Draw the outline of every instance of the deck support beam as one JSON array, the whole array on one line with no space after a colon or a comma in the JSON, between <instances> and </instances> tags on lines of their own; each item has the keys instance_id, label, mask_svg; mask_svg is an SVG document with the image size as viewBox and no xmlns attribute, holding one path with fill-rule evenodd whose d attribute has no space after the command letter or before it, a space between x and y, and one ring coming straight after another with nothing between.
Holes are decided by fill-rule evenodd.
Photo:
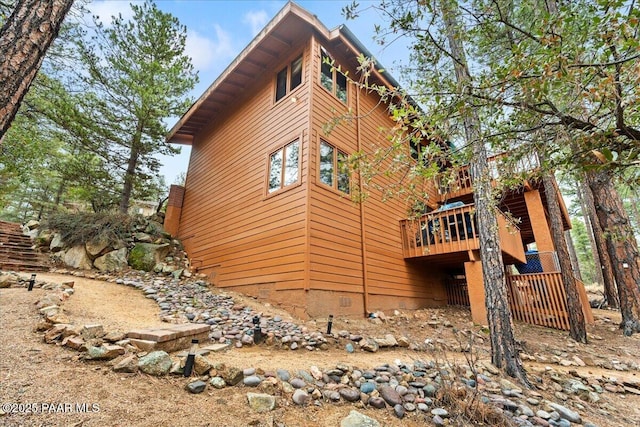
<instances>
[{"instance_id":1,"label":"deck support beam","mask_svg":"<svg viewBox=\"0 0 640 427\"><path fill-rule=\"evenodd\" d=\"M465 273L469 298L472 320L475 324L486 325L488 324L487 312L485 304L485 293L482 266L482 261L469 261L464 263Z\"/></svg>"}]
</instances>

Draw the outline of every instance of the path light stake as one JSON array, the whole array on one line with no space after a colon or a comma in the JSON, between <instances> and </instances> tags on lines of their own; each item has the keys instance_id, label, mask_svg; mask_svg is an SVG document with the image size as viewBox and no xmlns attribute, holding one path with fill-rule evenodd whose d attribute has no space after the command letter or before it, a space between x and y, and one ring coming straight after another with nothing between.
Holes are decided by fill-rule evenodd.
<instances>
[{"instance_id":1,"label":"path light stake","mask_svg":"<svg viewBox=\"0 0 640 427\"><path fill-rule=\"evenodd\" d=\"M188 353L183 372L184 377L190 377L194 366L196 351L197 353L198 339L192 339L192 344Z\"/></svg>"},{"instance_id":2,"label":"path light stake","mask_svg":"<svg viewBox=\"0 0 640 427\"><path fill-rule=\"evenodd\" d=\"M329 315L328 320L327 330L326 334L328 335L331 334L333 319L333 315Z\"/></svg>"},{"instance_id":3,"label":"path light stake","mask_svg":"<svg viewBox=\"0 0 640 427\"><path fill-rule=\"evenodd\" d=\"M257 315L253 317L254 331L254 343L256 344L260 344L262 340L262 332L259 324L260 320L258 316Z\"/></svg>"},{"instance_id":4,"label":"path light stake","mask_svg":"<svg viewBox=\"0 0 640 427\"><path fill-rule=\"evenodd\" d=\"M36 273L32 274L30 279L28 287L28 291L32 291L33 287L35 283L36 277Z\"/></svg>"}]
</instances>

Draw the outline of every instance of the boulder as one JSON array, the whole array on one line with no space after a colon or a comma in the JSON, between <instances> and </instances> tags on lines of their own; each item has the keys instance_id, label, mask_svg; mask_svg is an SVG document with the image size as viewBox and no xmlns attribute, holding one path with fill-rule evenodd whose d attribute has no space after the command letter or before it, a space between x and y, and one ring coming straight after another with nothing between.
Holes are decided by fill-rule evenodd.
<instances>
[{"instance_id":1,"label":"boulder","mask_svg":"<svg viewBox=\"0 0 640 427\"><path fill-rule=\"evenodd\" d=\"M88 270L92 269L92 262L87 253L84 245L79 245L74 247L67 250L64 256L64 262L67 266L75 268Z\"/></svg>"},{"instance_id":2,"label":"boulder","mask_svg":"<svg viewBox=\"0 0 640 427\"><path fill-rule=\"evenodd\" d=\"M35 220L29 220L24 226L23 228L25 232L31 231L38 228L40 224L39 221Z\"/></svg>"},{"instance_id":3,"label":"boulder","mask_svg":"<svg viewBox=\"0 0 640 427\"><path fill-rule=\"evenodd\" d=\"M52 237L51 244L50 242L49 248L51 252L58 252L62 251L65 247L65 245L62 239L62 236L58 233L54 233Z\"/></svg>"},{"instance_id":4,"label":"boulder","mask_svg":"<svg viewBox=\"0 0 640 427\"><path fill-rule=\"evenodd\" d=\"M170 250L170 244L165 244L159 245L147 243L137 243L128 255L128 263L132 268L149 272L153 271L155 265L163 260Z\"/></svg>"},{"instance_id":5,"label":"boulder","mask_svg":"<svg viewBox=\"0 0 640 427\"><path fill-rule=\"evenodd\" d=\"M86 250L89 255L94 258L103 254L110 246L109 241L105 238L99 236L92 239L85 243Z\"/></svg>"},{"instance_id":6,"label":"boulder","mask_svg":"<svg viewBox=\"0 0 640 427\"><path fill-rule=\"evenodd\" d=\"M126 248L122 248L117 250L106 253L106 254L95 259L94 266L99 270L103 272L110 272L121 271L127 268L128 263L127 258L127 252Z\"/></svg>"},{"instance_id":7,"label":"boulder","mask_svg":"<svg viewBox=\"0 0 640 427\"><path fill-rule=\"evenodd\" d=\"M138 360L138 365L139 370L147 374L157 376L166 375L171 368L173 363L169 354L163 351L153 351Z\"/></svg>"},{"instance_id":8,"label":"boulder","mask_svg":"<svg viewBox=\"0 0 640 427\"><path fill-rule=\"evenodd\" d=\"M4 275L0 275L0 288L8 288L15 284L19 283L18 282L17 278L12 275L6 274Z\"/></svg>"}]
</instances>

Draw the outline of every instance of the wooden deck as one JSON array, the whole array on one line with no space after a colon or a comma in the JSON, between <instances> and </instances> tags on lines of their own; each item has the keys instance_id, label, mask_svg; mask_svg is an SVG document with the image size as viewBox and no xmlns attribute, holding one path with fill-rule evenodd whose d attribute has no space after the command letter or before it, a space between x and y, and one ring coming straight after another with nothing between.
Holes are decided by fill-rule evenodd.
<instances>
[{"instance_id":1,"label":"wooden deck","mask_svg":"<svg viewBox=\"0 0 640 427\"><path fill-rule=\"evenodd\" d=\"M473 194L473 185L470 170L468 166L462 166L452 178L448 177L446 179L442 177L436 178L436 187L442 201L460 198ZM514 163L507 163L502 160L509 156L508 152L486 158L488 160L490 173L494 183L500 176L506 174L511 175L534 170L539 167L539 162L537 156L533 154L525 157Z\"/></svg>"},{"instance_id":2,"label":"wooden deck","mask_svg":"<svg viewBox=\"0 0 640 427\"><path fill-rule=\"evenodd\" d=\"M401 220L400 224L404 258L419 258L450 254L460 254L460 261L468 260L469 251L478 250L480 246L475 218L475 205L466 205L460 207L428 213L416 219ZM518 227L501 212L496 210L499 228L502 252L512 260L526 262L522 243Z\"/></svg>"}]
</instances>

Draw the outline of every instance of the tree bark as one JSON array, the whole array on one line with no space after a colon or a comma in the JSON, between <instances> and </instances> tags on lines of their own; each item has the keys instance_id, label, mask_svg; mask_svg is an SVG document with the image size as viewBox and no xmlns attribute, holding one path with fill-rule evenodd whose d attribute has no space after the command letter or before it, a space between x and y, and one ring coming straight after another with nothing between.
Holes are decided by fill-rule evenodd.
<instances>
[{"instance_id":1,"label":"tree bark","mask_svg":"<svg viewBox=\"0 0 640 427\"><path fill-rule=\"evenodd\" d=\"M589 186L588 182L583 182L578 189L578 196L582 198L584 206L585 212L583 212L584 218L588 220L595 250L597 254L596 260L600 262L597 266L604 288L604 298L609 308L619 308L617 287L612 264L607 247L605 237L596 213L593 194ZM615 191L612 187L610 190Z\"/></svg>"},{"instance_id":2,"label":"tree bark","mask_svg":"<svg viewBox=\"0 0 640 427\"><path fill-rule=\"evenodd\" d=\"M487 158L487 152L481 134L478 111L470 107L464 116L465 141L473 147L473 156L470 166L474 189L474 199L478 229L485 293L485 301L488 317L491 344L492 362L497 368L504 368L508 375L516 378L529 387L530 385L516 346L510 309L508 303L505 270L500 249L498 224L495 209L496 203L494 198ZM439 5L442 15L447 38L454 67L459 93L467 97L471 95L472 78L466 60L459 23L457 18L458 8L457 1L441 0Z\"/></svg>"},{"instance_id":3,"label":"tree bark","mask_svg":"<svg viewBox=\"0 0 640 427\"><path fill-rule=\"evenodd\" d=\"M542 178L548 207L551 233L559 262L563 285L565 290L570 328L569 334L571 338L578 342L587 343L587 339L586 324L575 278L572 271L572 267L562 225L562 215L558 199L557 186L555 182L555 178L550 174L545 174Z\"/></svg>"},{"instance_id":4,"label":"tree bark","mask_svg":"<svg viewBox=\"0 0 640 427\"><path fill-rule=\"evenodd\" d=\"M578 280L583 281L580 268L580 264L578 258L574 244L569 230L566 230L564 233L565 240L569 253L573 274Z\"/></svg>"},{"instance_id":5,"label":"tree bark","mask_svg":"<svg viewBox=\"0 0 640 427\"><path fill-rule=\"evenodd\" d=\"M19 0L13 12L0 31L0 141L13 120L23 99L38 71L41 65L47 50L58 34L63 20L73 4L73 0L53 0L49 1L35 0Z\"/></svg>"},{"instance_id":6,"label":"tree bark","mask_svg":"<svg viewBox=\"0 0 640 427\"><path fill-rule=\"evenodd\" d=\"M136 170L140 156L143 124L142 122L138 122L135 133L132 138L127 168L124 179L124 183L119 206L120 212L126 214L128 211L130 199L132 193L134 182L136 178Z\"/></svg>"},{"instance_id":7,"label":"tree bark","mask_svg":"<svg viewBox=\"0 0 640 427\"><path fill-rule=\"evenodd\" d=\"M613 187L612 176L605 171L596 171L592 170L587 172L587 180L593 195L596 212L600 226L605 233L606 247L612 261L613 272L616 280L622 320L620 327L624 330L624 335L629 336L636 332L640 332L640 261L637 243L627 214L624 209L621 197Z\"/></svg>"}]
</instances>

